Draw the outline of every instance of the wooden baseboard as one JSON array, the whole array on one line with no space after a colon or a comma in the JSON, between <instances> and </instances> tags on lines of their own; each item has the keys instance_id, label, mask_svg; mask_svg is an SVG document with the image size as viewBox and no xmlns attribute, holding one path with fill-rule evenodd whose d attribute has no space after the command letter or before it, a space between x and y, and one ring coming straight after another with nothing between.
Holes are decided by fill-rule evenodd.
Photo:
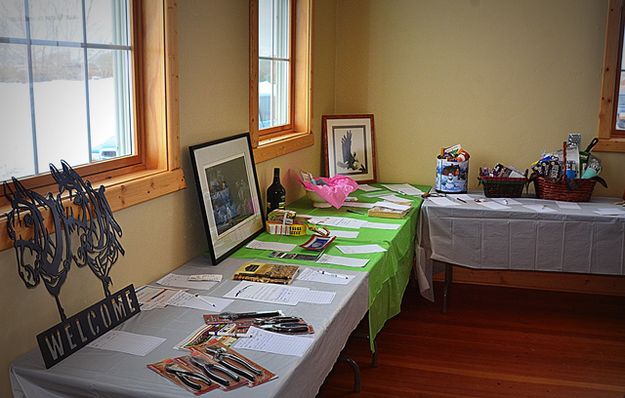
<instances>
[{"instance_id":1,"label":"wooden baseboard","mask_svg":"<svg viewBox=\"0 0 625 398\"><path fill-rule=\"evenodd\" d=\"M454 265L453 276L454 283L460 283L501 286L556 291L619 296L625 296L625 276L610 276L531 271L483 270L476 270ZM440 281L444 280L444 273L434 275L434 280Z\"/></svg>"}]
</instances>

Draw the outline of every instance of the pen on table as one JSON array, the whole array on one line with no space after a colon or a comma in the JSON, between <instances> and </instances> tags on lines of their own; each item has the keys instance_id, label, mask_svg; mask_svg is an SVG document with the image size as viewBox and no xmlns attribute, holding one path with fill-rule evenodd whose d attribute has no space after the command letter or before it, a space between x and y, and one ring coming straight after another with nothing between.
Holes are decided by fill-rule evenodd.
<instances>
[{"instance_id":1,"label":"pen on table","mask_svg":"<svg viewBox=\"0 0 625 398\"><path fill-rule=\"evenodd\" d=\"M331 273L323 270L317 270L317 272L318 272L325 275L332 276L344 279L349 279L349 276L345 275L338 274L334 273Z\"/></svg>"},{"instance_id":2,"label":"pen on table","mask_svg":"<svg viewBox=\"0 0 625 398\"><path fill-rule=\"evenodd\" d=\"M345 210L350 213L361 215L365 215L364 213L349 209Z\"/></svg>"},{"instance_id":3,"label":"pen on table","mask_svg":"<svg viewBox=\"0 0 625 398\"><path fill-rule=\"evenodd\" d=\"M195 297L208 304L212 306L212 307L216 307L217 306L213 303L209 301L202 296L198 294L194 294Z\"/></svg>"},{"instance_id":4,"label":"pen on table","mask_svg":"<svg viewBox=\"0 0 625 398\"><path fill-rule=\"evenodd\" d=\"M457 200L461 202L466 204L467 202L464 200L458 197L456 197Z\"/></svg>"}]
</instances>

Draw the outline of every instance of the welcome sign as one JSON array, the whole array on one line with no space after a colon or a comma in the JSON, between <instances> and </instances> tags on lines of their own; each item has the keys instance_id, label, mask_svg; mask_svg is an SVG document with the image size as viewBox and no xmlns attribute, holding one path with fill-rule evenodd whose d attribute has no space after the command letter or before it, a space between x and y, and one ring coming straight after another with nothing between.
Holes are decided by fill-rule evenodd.
<instances>
[{"instance_id":1,"label":"welcome sign","mask_svg":"<svg viewBox=\"0 0 625 398\"><path fill-rule=\"evenodd\" d=\"M51 163L50 172L58 186L59 193L44 195L25 187L16 178L12 178L12 184L3 183L5 196L10 200L12 209L7 214L7 230L9 238L13 240L19 275L27 288L35 288L42 282L55 301L62 322L36 336L46 367L49 368L139 312L139 304L132 284L111 295L109 288L112 283L109 273L120 255L126 254L119 240L122 235L121 228L114 218L105 194L105 186L94 189L89 181L83 180L65 161L61 161L62 169L58 169ZM68 319L59 299L61 289L73 264L80 268L88 268L100 280L105 298Z\"/></svg>"},{"instance_id":2,"label":"welcome sign","mask_svg":"<svg viewBox=\"0 0 625 398\"><path fill-rule=\"evenodd\" d=\"M53 366L128 319L140 312L140 306L133 285L130 285L47 330L37 336L39 346L47 370Z\"/></svg>"}]
</instances>

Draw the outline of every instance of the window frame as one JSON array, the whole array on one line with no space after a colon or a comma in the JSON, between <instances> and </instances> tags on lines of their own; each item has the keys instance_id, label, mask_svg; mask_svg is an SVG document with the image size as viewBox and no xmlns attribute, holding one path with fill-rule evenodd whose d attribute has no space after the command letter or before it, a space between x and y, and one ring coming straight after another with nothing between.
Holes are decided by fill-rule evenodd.
<instances>
[{"instance_id":1,"label":"window frame","mask_svg":"<svg viewBox=\"0 0 625 398\"><path fill-rule=\"evenodd\" d=\"M625 152L625 131L615 129L618 103L618 96L621 72L620 73L623 44L623 31L625 27L625 16L623 7L625 0L609 0L606 31L600 106L598 132L599 141L593 150L609 152Z\"/></svg>"},{"instance_id":2,"label":"window frame","mask_svg":"<svg viewBox=\"0 0 625 398\"><path fill-rule=\"evenodd\" d=\"M293 130L295 112L294 108L295 104L294 95L296 70L295 69L294 55L296 54L296 42L295 38L296 20L295 6L298 0L290 0L289 9L290 13L289 18L289 51L288 58L289 62L288 97L289 95L288 123L268 128L258 130L259 139L269 139L281 136L288 132L292 132ZM258 54L258 44L255 49L257 61L256 66L259 66L260 57ZM258 21L258 8L256 8L257 15L255 20ZM256 32L258 35L258 25L257 23ZM255 0L257 4L259 0Z\"/></svg>"},{"instance_id":3,"label":"window frame","mask_svg":"<svg viewBox=\"0 0 625 398\"><path fill-rule=\"evenodd\" d=\"M259 75L258 36L258 0L249 0L249 49L250 53L249 62L249 127L256 164L314 145L314 140L311 128L311 99L312 75L311 71L312 59L311 54L312 42L312 0L291 0L291 49L290 60L291 65L290 87L290 124L261 130L258 125L258 79Z\"/></svg>"},{"instance_id":4,"label":"window frame","mask_svg":"<svg viewBox=\"0 0 625 398\"><path fill-rule=\"evenodd\" d=\"M135 47L134 66L135 126L137 145L137 155L92 164L76 168L80 175L97 185L105 185L108 202L114 212L187 187L180 164L177 45L176 16L176 0L132 0L133 41ZM19 180L27 187L42 193L57 191L51 175L41 175ZM8 236L4 214L10 210L10 205L4 196L4 191L0 189L0 252L13 246ZM132 157L136 157L130 164L126 163Z\"/></svg>"}]
</instances>

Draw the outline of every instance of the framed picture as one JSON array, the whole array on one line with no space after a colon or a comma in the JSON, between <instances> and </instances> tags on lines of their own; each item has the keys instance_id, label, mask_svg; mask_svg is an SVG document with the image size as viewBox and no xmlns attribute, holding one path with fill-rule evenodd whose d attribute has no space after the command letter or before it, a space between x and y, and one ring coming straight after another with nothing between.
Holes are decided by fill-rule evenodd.
<instances>
[{"instance_id":1,"label":"framed picture","mask_svg":"<svg viewBox=\"0 0 625 398\"><path fill-rule=\"evenodd\" d=\"M322 141L325 163L325 174L329 177L340 175L348 176L359 182L375 182L377 178L375 150L374 125L374 118L372 114L365 114L361 115L322 115Z\"/></svg>"},{"instance_id":2,"label":"framed picture","mask_svg":"<svg viewBox=\"0 0 625 398\"><path fill-rule=\"evenodd\" d=\"M217 264L262 232L265 227L261 209L261 200L249 132L239 135L189 147L190 155L212 261Z\"/></svg>"}]
</instances>

